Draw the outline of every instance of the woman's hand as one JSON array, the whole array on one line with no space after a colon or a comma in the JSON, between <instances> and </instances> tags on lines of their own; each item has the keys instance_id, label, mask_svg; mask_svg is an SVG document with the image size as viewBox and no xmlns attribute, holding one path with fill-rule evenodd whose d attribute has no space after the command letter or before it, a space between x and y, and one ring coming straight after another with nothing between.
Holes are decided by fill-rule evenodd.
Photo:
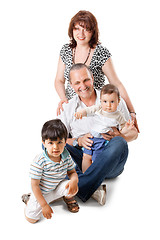
<instances>
[{"instance_id":1,"label":"woman's hand","mask_svg":"<svg viewBox=\"0 0 160 240\"><path fill-rule=\"evenodd\" d=\"M44 217L48 219L51 219L53 212L52 208L47 204L46 205L42 207L42 212Z\"/></svg>"},{"instance_id":2,"label":"woman's hand","mask_svg":"<svg viewBox=\"0 0 160 240\"><path fill-rule=\"evenodd\" d=\"M91 150L91 145L92 147L93 141L89 138L93 138L93 136L89 133L87 134L86 134L83 136L78 138L78 145L85 148L89 150Z\"/></svg>"},{"instance_id":3,"label":"woman's hand","mask_svg":"<svg viewBox=\"0 0 160 240\"><path fill-rule=\"evenodd\" d=\"M68 103L68 99L66 98L64 99L62 99L59 103L57 109L57 116L60 115L62 109L62 112L64 110L62 104L63 106L64 101L66 103Z\"/></svg>"}]
</instances>

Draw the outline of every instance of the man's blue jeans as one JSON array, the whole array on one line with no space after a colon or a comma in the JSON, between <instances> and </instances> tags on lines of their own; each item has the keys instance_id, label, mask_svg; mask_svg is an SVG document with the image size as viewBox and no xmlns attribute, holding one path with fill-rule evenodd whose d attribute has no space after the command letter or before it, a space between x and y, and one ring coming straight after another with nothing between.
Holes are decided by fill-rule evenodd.
<instances>
[{"instance_id":1,"label":"man's blue jeans","mask_svg":"<svg viewBox=\"0 0 160 240\"><path fill-rule=\"evenodd\" d=\"M66 147L70 153L73 159L77 165L76 170L79 178L79 182L78 184L79 186L78 197L84 202L88 200L99 186L100 186L104 179L109 179L117 177L118 175L122 173L125 164L128 156L128 145L124 138L117 136L119 137L115 137L105 146L103 151L98 155L97 156L95 160L91 165L86 171L85 173L82 173L81 169L83 153L81 149L71 146L68 144L66 144Z\"/></svg>"}]
</instances>

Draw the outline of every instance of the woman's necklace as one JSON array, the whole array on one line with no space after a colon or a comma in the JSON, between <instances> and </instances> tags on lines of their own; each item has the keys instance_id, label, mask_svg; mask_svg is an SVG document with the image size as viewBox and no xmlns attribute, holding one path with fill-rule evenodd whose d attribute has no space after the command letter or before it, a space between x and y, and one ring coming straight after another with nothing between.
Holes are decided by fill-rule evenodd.
<instances>
[{"instance_id":1,"label":"woman's necklace","mask_svg":"<svg viewBox=\"0 0 160 240\"><path fill-rule=\"evenodd\" d=\"M75 64L75 59L76 47L73 52L73 64ZM84 65L87 61L90 55L91 49L90 47L89 50L89 51L86 59L84 63Z\"/></svg>"}]
</instances>

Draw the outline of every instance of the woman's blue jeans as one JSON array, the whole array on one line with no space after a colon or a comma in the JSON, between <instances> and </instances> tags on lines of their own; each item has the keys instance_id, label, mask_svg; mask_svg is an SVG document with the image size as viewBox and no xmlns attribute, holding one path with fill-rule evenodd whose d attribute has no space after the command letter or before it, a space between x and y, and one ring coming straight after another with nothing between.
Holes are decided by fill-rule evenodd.
<instances>
[{"instance_id":1,"label":"woman's blue jeans","mask_svg":"<svg viewBox=\"0 0 160 240\"><path fill-rule=\"evenodd\" d=\"M117 177L118 175L122 173L125 164L128 156L128 145L124 138L117 136L119 137L115 137L105 146L103 151L98 155L97 156L95 160L91 165L86 171L85 173L82 173L81 169L83 153L81 149L71 146L68 144L66 144L66 147L70 153L73 159L77 165L76 170L79 178L79 182L78 184L79 186L78 197L84 202L88 200L99 186L100 186L104 179L109 179Z\"/></svg>"}]
</instances>

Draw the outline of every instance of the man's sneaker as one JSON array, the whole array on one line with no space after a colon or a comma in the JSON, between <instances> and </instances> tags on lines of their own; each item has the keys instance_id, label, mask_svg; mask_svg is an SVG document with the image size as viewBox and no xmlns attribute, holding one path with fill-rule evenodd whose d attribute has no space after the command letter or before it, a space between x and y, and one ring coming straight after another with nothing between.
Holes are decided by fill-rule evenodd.
<instances>
[{"instance_id":1,"label":"man's sneaker","mask_svg":"<svg viewBox=\"0 0 160 240\"><path fill-rule=\"evenodd\" d=\"M101 206L105 205L106 201L106 185L100 185L100 187L93 193L92 198L98 202Z\"/></svg>"}]
</instances>

